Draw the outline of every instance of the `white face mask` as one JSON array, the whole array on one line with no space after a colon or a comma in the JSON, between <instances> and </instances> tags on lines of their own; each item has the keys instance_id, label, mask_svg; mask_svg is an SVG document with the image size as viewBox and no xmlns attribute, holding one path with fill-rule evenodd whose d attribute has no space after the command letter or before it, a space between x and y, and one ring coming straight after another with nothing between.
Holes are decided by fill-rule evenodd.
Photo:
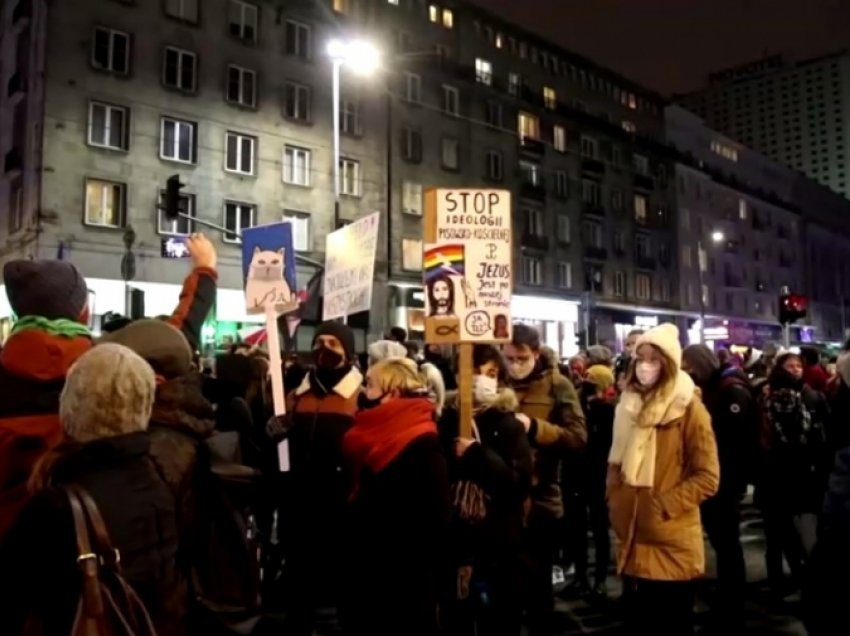
<instances>
[{"instance_id":1,"label":"white face mask","mask_svg":"<svg viewBox=\"0 0 850 636\"><path fill-rule=\"evenodd\" d=\"M536 360L532 358L526 362L513 362L508 365L508 372L511 378L515 380L522 380L529 376L533 371L536 365Z\"/></svg>"},{"instance_id":2,"label":"white face mask","mask_svg":"<svg viewBox=\"0 0 850 636\"><path fill-rule=\"evenodd\" d=\"M483 375L476 375L473 379L473 396L475 404L490 404L496 399L498 392L498 379Z\"/></svg>"},{"instance_id":3,"label":"white face mask","mask_svg":"<svg viewBox=\"0 0 850 636\"><path fill-rule=\"evenodd\" d=\"M657 383L661 369L661 365L660 361L646 362L637 362L635 371L638 382L645 387L652 387Z\"/></svg>"}]
</instances>

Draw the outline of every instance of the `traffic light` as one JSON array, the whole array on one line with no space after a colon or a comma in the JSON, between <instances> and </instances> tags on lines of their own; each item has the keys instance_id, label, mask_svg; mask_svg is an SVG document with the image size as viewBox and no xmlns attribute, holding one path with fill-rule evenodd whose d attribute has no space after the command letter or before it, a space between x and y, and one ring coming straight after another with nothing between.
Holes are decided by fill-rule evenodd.
<instances>
[{"instance_id":1,"label":"traffic light","mask_svg":"<svg viewBox=\"0 0 850 636\"><path fill-rule=\"evenodd\" d=\"M167 220L176 220L181 212L185 213L185 209L182 209L180 191L186 185L181 183L179 175L173 175L167 179L164 206L165 215Z\"/></svg>"},{"instance_id":2,"label":"traffic light","mask_svg":"<svg viewBox=\"0 0 850 636\"><path fill-rule=\"evenodd\" d=\"M145 317L145 295L144 291L138 288L130 287L128 290L127 308L130 320L137 320Z\"/></svg>"},{"instance_id":3,"label":"traffic light","mask_svg":"<svg viewBox=\"0 0 850 636\"><path fill-rule=\"evenodd\" d=\"M779 301L779 320L782 325L793 323L802 318L807 317L808 299L805 295L784 291L780 294Z\"/></svg>"}]
</instances>

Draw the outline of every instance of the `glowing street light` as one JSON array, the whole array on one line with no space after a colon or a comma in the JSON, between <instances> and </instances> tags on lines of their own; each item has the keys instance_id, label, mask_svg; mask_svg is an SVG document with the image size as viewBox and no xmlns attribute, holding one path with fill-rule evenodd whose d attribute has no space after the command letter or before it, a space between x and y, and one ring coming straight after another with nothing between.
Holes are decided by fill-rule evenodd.
<instances>
[{"instance_id":1,"label":"glowing street light","mask_svg":"<svg viewBox=\"0 0 850 636\"><path fill-rule=\"evenodd\" d=\"M704 266L707 266L708 254L703 245L702 237L700 237L697 245L698 255L699 292L700 302L700 342L705 345L706 301L704 291L705 286L704 277ZM726 240L725 233L719 230L715 230L710 233L711 244L720 244ZM705 259L702 258L705 253Z\"/></svg>"},{"instance_id":2,"label":"glowing street light","mask_svg":"<svg viewBox=\"0 0 850 636\"><path fill-rule=\"evenodd\" d=\"M711 239L713 243L722 243L725 239L725 234L721 231L713 231L711 234Z\"/></svg>"}]
</instances>

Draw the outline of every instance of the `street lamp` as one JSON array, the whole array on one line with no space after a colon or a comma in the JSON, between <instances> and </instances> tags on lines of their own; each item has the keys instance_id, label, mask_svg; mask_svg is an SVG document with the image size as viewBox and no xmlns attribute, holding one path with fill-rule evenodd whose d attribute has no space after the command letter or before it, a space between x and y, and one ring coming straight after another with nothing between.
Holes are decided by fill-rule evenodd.
<instances>
[{"instance_id":1,"label":"street lamp","mask_svg":"<svg viewBox=\"0 0 850 636\"><path fill-rule=\"evenodd\" d=\"M333 103L333 161L334 189L335 198L334 203L334 230L340 226L340 192L341 188L340 177L340 69L344 64L357 75L367 76L373 73L378 68L380 61L380 54L377 48L367 41L357 39L353 40L332 39L327 46L327 52L332 61Z\"/></svg>"},{"instance_id":2,"label":"street lamp","mask_svg":"<svg viewBox=\"0 0 850 636\"><path fill-rule=\"evenodd\" d=\"M700 343L705 345L706 300L704 292L704 269L707 265L708 257L703 245L702 234L697 241L698 255L699 289L700 307ZM718 244L726 240L723 231L716 230L710 234L711 244ZM702 258L705 252L705 259Z\"/></svg>"}]
</instances>

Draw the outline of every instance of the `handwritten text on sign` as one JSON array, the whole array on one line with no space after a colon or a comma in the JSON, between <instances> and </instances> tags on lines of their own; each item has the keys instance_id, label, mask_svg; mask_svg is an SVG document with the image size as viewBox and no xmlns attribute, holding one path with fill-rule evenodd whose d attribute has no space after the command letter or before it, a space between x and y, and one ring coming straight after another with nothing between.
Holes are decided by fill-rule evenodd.
<instances>
[{"instance_id":1,"label":"handwritten text on sign","mask_svg":"<svg viewBox=\"0 0 850 636\"><path fill-rule=\"evenodd\" d=\"M377 246L379 223L379 213L374 213L327 235L326 246L326 259L324 285L323 320L331 320L370 309L373 285L375 256Z\"/></svg>"},{"instance_id":2,"label":"handwritten text on sign","mask_svg":"<svg viewBox=\"0 0 850 636\"><path fill-rule=\"evenodd\" d=\"M424 245L424 279L426 290L426 314L434 334L453 337L457 342L504 341L510 337L512 284L511 215L510 192L500 190L459 190L437 189L434 216L434 242Z\"/></svg>"}]
</instances>

